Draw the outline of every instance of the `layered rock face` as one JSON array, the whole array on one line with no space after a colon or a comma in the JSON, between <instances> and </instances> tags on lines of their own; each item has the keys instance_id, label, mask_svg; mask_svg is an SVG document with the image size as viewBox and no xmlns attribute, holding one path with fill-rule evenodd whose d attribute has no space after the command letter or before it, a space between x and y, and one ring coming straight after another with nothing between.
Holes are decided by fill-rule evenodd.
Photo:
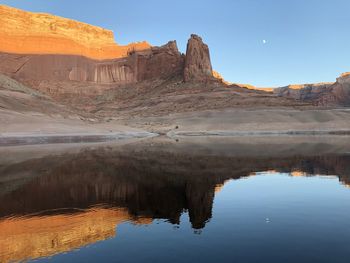
<instances>
[{"instance_id":1,"label":"layered rock face","mask_svg":"<svg viewBox=\"0 0 350 263\"><path fill-rule=\"evenodd\" d=\"M331 87L331 94L328 95L321 98L320 103L328 105L327 104L329 100L331 104L335 102L335 104L345 106L350 106L350 73L345 73L341 75Z\"/></svg>"},{"instance_id":2,"label":"layered rock face","mask_svg":"<svg viewBox=\"0 0 350 263\"><path fill-rule=\"evenodd\" d=\"M165 79L176 74L181 74L183 69L184 59L183 55L179 52L175 40L161 47L153 47L147 50L130 52L127 57L117 59L100 61L81 56L65 55L22 55L16 54L0 53L0 72L7 74L19 80L32 81L41 81L45 80L56 81L76 81L102 83L108 84L113 83L119 84L134 83L146 80L155 79Z\"/></svg>"},{"instance_id":3,"label":"layered rock face","mask_svg":"<svg viewBox=\"0 0 350 263\"><path fill-rule=\"evenodd\" d=\"M184 82L195 81L205 81L213 78L213 72L211 63L210 58L209 49L207 45L203 43L202 39L199 36L192 34L188 42L187 46L185 63L184 72Z\"/></svg>"},{"instance_id":4,"label":"layered rock face","mask_svg":"<svg viewBox=\"0 0 350 263\"><path fill-rule=\"evenodd\" d=\"M160 47L153 47L148 50L131 52L128 57L122 59L97 63L95 66L94 74L93 78L87 79L100 83L133 83L153 79L164 79L177 74L182 71L184 60L182 55L178 50L176 41L171 41L167 44Z\"/></svg>"},{"instance_id":5,"label":"layered rock face","mask_svg":"<svg viewBox=\"0 0 350 263\"><path fill-rule=\"evenodd\" d=\"M80 55L95 59L108 59L124 57L132 50L140 50L149 49L150 45L146 42L134 43L125 46L121 46L115 43L113 32L102 28L60 17L47 14L28 12L13 8L4 5L0 5L0 50L4 52L20 54L57 54Z\"/></svg>"},{"instance_id":6,"label":"layered rock face","mask_svg":"<svg viewBox=\"0 0 350 263\"><path fill-rule=\"evenodd\" d=\"M178 50L177 46L176 41L169 41L166 45L159 47L152 47L150 51L146 52L136 52L130 56L136 57L137 63L138 81L149 79L161 78L163 79L173 75L177 75L182 74L184 63L185 57Z\"/></svg>"},{"instance_id":7,"label":"layered rock face","mask_svg":"<svg viewBox=\"0 0 350 263\"><path fill-rule=\"evenodd\" d=\"M318 98L321 94L322 93L326 91L331 87L333 83L319 83L317 84L310 84L290 85L274 89L273 88L273 92L279 96L281 96L295 99L300 100L314 100Z\"/></svg>"},{"instance_id":8,"label":"layered rock face","mask_svg":"<svg viewBox=\"0 0 350 263\"><path fill-rule=\"evenodd\" d=\"M274 88L274 93L278 95L278 96L292 98L298 100L312 103L318 106L350 106L350 73L344 73L338 78L335 83L306 84L302 85L292 85L275 89Z\"/></svg>"},{"instance_id":9,"label":"layered rock face","mask_svg":"<svg viewBox=\"0 0 350 263\"><path fill-rule=\"evenodd\" d=\"M127 46L119 46L114 41L113 32L109 30L68 19L46 14L26 12L18 9L0 5L0 60L0 72L29 84L44 81L68 81L91 82L105 84L122 84L135 83L155 79L167 79L173 76L183 76L185 81L206 81L213 78L208 46L204 44L199 36L193 34L188 42L186 56L179 52L175 41L171 41L160 47L152 47L146 42L131 44Z\"/></svg>"}]
</instances>

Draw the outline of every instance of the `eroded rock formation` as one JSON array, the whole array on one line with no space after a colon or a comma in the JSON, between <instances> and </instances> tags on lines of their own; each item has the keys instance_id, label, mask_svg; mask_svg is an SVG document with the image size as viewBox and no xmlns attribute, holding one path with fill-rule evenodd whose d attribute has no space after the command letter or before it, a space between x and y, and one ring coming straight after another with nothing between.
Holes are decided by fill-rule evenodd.
<instances>
[{"instance_id":1,"label":"eroded rock formation","mask_svg":"<svg viewBox=\"0 0 350 263\"><path fill-rule=\"evenodd\" d=\"M27 12L0 4L0 35L1 39L0 50L0 72L28 83L44 81L69 81L90 82L106 84L114 83L119 84L135 83L153 79L166 79L173 76L183 76L185 81L205 81L213 78L208 46L204 44L199 36L193 34L188 42L186 56L179 52L175 41L170 41L166 45L158 47L151 47L147 42L135 43L125 46L120 46L114 42L113 32L109 30L53 15Z\"/></svg>"},{"instance_id":2,"label":"eroded rock formation","mask_svg":"<svg viewBox=\"0 0 350 263\"><path fill-rule=\"evenodd\" d=\"M1 5L0 10L0 35L1 39L0 50L0 72L28 82L49 80L60 81L86 81L98 83L114 83L121 84L132 83L152 79L165 79L175 74L182 74L184 63L184 57L178 50L176 42L172 41L162 47L152 47L146 42L120 46L114 42L113 32L108 30L72 20L46 14L31 13Z\"/></svg>"},{"instance_id":3,"label":"eroded rock formation","mask_svg":"<svg viewBox=\"0 0 350 263\"><path fill-rule=\"evenodd\" d=\"M211 63L210 58L209 49L207 45L203 43L202 39L198 35L192 34L188 42L187 46L185 63L184 72L184 82L193 81L205 81L213 78L213 72Z\"/></svg>"},{"instance_id":4,"label":"eroded rock formation","mask_svg":"<svg viewBox=\"0 0 350 263\"><path fill-rule=\"evenodd\" d=\"M289 104L307 105L322 106L350 106L350 74L345 74L338 78L335 83L328 83L297 85L291 85L275 89L259 89L250 85L233 84L225 81L217 72L213 71L210 59L209 49L199 36L192 34L187 45L186 56L179 52L175 41L171 41L161 47L152 47L145 42L121 46L114 42L113 32L108 30L72 20L46 14L36 14L0 5L0 72L24 83L49 95L62 94L77 94L74 85L91 86L92 94L100 94L108 88L106 84L125 85L138 83L148 85L150 80L154 80L155 86L159 88L158 80L174 80L174 84L182 79L185 83L180 84L192 89L198 84L203 91L203 83L212 84L217 88L230 88L229 92L247 93L251 94L247 98L259 95L266 95L279 102L272 105Z\"/></svg>"},{"instance_id":5,"label":"eroded rock formation","mask_svg":"<svg viewBox=\"0 0 350 263\"><path fill-rule=\"evenodd\" d=\"M346 106L350 106L350 74L349 72L342 74L339 78L338 77L336 82L332 87L332 94L334 95L336 102Z\"/></svg>"},{"instance_id":6,"label":"eroded rock formation","mask_svg":"<svg viewBox=\"0 0 350 263\"><path fill-rule=\"evenodd\" d=\"M303 84L305 85L291 85L284 87L274 89L274 93L282 97L287 97L306 102L310 102L318 106L350 106L350 73L344 73L338 78L335 83Z\"/></svg>"},{"instance_id":7,"label":"eroded rock formation","mask_svg":"<svg viewBox=\"0 0 350 263\"><path fill-rule=\"evenodd\" d=\"M150 45L146 42L132 43L125 46L121 46L115 43L113 32L105 29L80 22L48 14L28 12L13 8L4 5L0 5L0 50L4 52L20 54L57 54L80 55L96 59L108 59L128 56L128 51L149 49Z\"/></svg>"},{"instance_id":8,"label":"eroded rock formation","mask_svg":"<svg viewBox=\"0 0 350 263\"><path fill-rule=\"evenodd\" d=\"M176 42L172 41L165 45L160 47L153 47L147 50L131 52L127 57L100 61L81 56L69 55L55 55L51 54L37 55L28 55L10 54L4 53L0 54L0 71L21 80L31 80L40 81L44 80L65 81L87 81L99 83L115 83L120 84L131 83L158 78L167 78L175 74L180 74L183 68L184 58L177 48Z\"/></svg>"},{"instance_id":9,"label":"eroded rock formation","mask_svg":"<svg viewBox=\"0 0 350 263\"><path fill-rule=\"evenodd\" d=\"M329 90L330 86L334 83L320 83L316 84L310 84L290 85L274 89L273 88L273 92L279 96L287 97L299 100L312 100L318 97L322 93L327 90Z\"/></svg>"}]
</instances>

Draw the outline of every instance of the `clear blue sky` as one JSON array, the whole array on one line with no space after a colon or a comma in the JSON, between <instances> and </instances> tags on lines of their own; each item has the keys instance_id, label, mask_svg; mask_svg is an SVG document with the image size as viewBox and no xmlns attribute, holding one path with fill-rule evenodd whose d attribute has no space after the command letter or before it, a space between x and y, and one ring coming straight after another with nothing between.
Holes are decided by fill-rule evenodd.
<instances>
[{"instance_id":1,"label":"clear blue sky","mask_svg":"<svg viewBox=\"0 0 350 263\"><path fill-rule=\"evenodd\" d=\"M191 33L198 33L210 47L213 68L218 71L229 81L243 83L248 83L258 86L278 86L294 83L304 83L328 81L334 81L339 74L350 70L350 0L218 0L214 1L204 0L178 0L174 1L156 0L99 0L0 0L1 3L31 11L46 12L78 20L110 29L114 31L116 41L120 44L125 44L129 42L146 40L153 45L161 45L176 38L180 51L184 52L187 40Z\"/></svg>"}]
</instances>

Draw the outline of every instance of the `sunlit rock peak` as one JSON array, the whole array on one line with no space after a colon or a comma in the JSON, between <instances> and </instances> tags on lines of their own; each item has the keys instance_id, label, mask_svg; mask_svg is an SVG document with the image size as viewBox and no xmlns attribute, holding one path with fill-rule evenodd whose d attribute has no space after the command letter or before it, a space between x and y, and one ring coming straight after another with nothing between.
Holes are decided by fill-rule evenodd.
<instances>
[{"instance_id":1,"label":"sunlit rock peak","mask_svg":"<svg viewBox=\"0 0 350 263\"><path fill-rule=\"evenodd\" d=\"M123 57L127 55L129 51L149 49L151 45L146 42L131 43L125 46L121 46L115 43L113 31L73 20L43 13L33 13L10 7L4 5L0 5L0 51L4 52L22 54L57 54L80 55L96 59L109 59Z\"/></svg>"}]
</instances>

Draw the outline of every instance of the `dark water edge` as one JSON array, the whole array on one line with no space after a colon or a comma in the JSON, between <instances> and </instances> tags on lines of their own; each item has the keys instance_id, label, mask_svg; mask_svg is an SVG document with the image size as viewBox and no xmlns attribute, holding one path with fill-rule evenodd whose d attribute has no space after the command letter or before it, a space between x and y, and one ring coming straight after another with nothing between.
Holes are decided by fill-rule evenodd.
<instances>
[{"instance_id":1,"label":"dark water edge","mask_svg":"<svg viewBox=\"0 0 350 263\"><path fill-rule=\"evenodd\" d=\"M177 141L164 138L155 138L123 145L97 145L59 151L40 146L10 147L0 150L0 236L0 262L6 262L41 258L43 262L158 262L212 262L216 260L223 262L345 262L350 254L347 244L350 240L350 196L350 163L349 144L345 137L297 138L283 138L181 139Z\"/></svg>"},{"instance_id":2,"label":"dark water edge","mask_svg":"<svg viewBox=\"0 0 350 263\"><path fill-rule=\"evenodd\" d=\"M0 146L18 146L25 145L48 144L57 144L80 143L91 143L106 142L110 142L123 139L138 138L143 138L156 136L156 134L144 132L130 132L128 133L116 133L104 135L47 135L25 136L8 136L4 137L0 136Z\"/></svg>"},{"instance_id":3,"label":"dark water edge","mask_svg":"<svg viewBox=\"0 0 350 263\"><path fill-rule=\"evenodd\" d=\"M160 135L156 133L146 132L118 132L120 133L102 134L94 134L54 135L14 136L0 136L0 147L9 146L39 145L48 144L64 144L87 143L92 143L111 142L121 140L136 138L150 138L158 136ZM190 132L182 131L176 132L172 131L167 134L169 139L182 140L190 140L194 137L202 141L214 136L221 141L233 139L240 139L260 137L268 141L272 138L280 137L283 138L305 137L314 138L324 138L326 142L328 137L343 137L345 138L350 137L350 131L345 130L333 131L265 131L267 132L259 131L255 132L253 131L249 132L245 131L240 132L230 131L219 131L197 132Z\"/></svg>"},{"instance_id":4,"label":"dark water edge","mask_svg":"<svg viewBox=\"0 0 350 263\"><path fill-rule=\"evenodd\" d=\"M273 131L218 131L212 130L214 131L172 131L167 134L171 137L212 137L226 137L243 136L241 137L250 136L266 136L264 137L271 136L331 136L329 135L338 136L350 136L350 130L307 130Z\"/></svg>"}]
</instances>

